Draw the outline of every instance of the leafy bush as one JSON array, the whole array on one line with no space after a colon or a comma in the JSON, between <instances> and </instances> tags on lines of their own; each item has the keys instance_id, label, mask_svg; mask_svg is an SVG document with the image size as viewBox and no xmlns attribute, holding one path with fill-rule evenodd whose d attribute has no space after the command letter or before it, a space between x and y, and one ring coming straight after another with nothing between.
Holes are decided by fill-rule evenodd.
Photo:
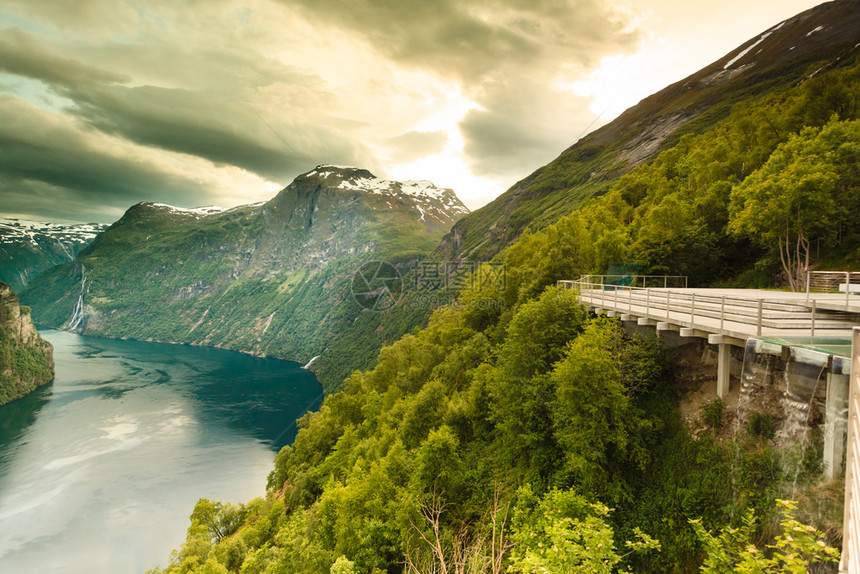
<instances>
[{"instance_id":1,"label":"leafy bush","mask_svg":"<svg viewBox=\"0 0 860 574\"><path fill-rule=\"evenodd\" d=\"M751 414L747 424L747 430L750 435L766 439L772 439L775 434L775 424L772 416L765 413L755 412Z\"/></svg>"},{"instance_id":2,"label":"leafy bush","mask_svg":"<svg viewBox=\"0 0 860 574\"><path fill-rule=\"evenodd\" d=\"M721 398L717 397L711 401L703 404L702 409L704 422L713 429L718 429L722 427L725 408L724 404Z\"/></svg>"},{"instance_id":3,"label":"leafy bush","mask_svg":"<svg viewBox=\"0 0 860 574\"><path fill-rule=\"evenodd\" d=\"M709 533L697 519L690 521L707 554L705 561L700 570L703 574L722 574L728 572L755 574L807 573L811 567L826 563L836 563L840 559L838 550L826 544L824 534L813 527L799 522L795 518L796 502L779 500L782 517L780 524L781 532L777 535L773 543L762 547L757 544L755 512L748 510L744 515L742 523L738 528L725 527L716 535Z\"/></svg>"},{"instance_id":4,"label":"leafy bush","mask_svg":"<svg viewBox=\"0 0 860 574\"><path fill-rule=\"evenodd\" d=\"M572 490L565 491L551 490L542 498L536 497L528 484L518 491L518 501L514 510L511 535L513 543L510 571L526 574L550 572L592 574L613 572L622 558L615 547L612 528L607 520L611 510L603 505L589 502ZM636 542L627 542L626 546L637 551L659 549L659 543L638 530Z\"/></svg>"}]
</instances>

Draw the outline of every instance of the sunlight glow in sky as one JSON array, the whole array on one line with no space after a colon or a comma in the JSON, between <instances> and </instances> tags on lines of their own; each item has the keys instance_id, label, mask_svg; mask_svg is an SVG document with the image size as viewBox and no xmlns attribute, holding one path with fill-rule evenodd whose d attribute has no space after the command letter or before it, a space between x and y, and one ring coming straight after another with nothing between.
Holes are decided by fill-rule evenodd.
<instances>
[{"instance_id":1,"label":"sunlight glow in sky","mask_svg":"<svg viewBox=\"0 0 860 574\"><path fill-rule=\"evenodd\" d=\"M480 207L639 100L717 60L748 39L817 3L809 0L722 1L640 0L551 0L543 3L518 0L402 0L395 5L363 0L214 0L203 3L178 3L167 0L77 0L5 0L0 19L0 215L19 214L32 218L111 222L138 201L155 201L186 207L215 204L226 207L269 199L297 175L323 163L363 166L382 178L427 180L453 189L471 209Z\"/></svg>"}]
</instances>

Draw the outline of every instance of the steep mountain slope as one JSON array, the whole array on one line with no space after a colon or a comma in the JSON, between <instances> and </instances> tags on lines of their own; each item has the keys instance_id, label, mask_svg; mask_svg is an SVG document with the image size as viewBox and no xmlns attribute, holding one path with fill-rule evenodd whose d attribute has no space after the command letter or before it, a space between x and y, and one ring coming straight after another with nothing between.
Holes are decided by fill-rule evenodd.
<instances>
[{"instance_id":1,"label":"steep mountain slope","mask_svg":"<svg viewBox=\"0 0 860 574\"><path fill-rule=\"evenodd\" d=\"M675 379L692 348L675 355L675 366L657 338L626 337L616 319L587 316L573 292L552 287L555 281L597 271L619 261L636 263L643 273L687 273L693 282L713 282L750 270L773 285L780 235L820 243L820 256L857 268L860 258L860 112L860 42L840 53L846 37L832 34L817 54L834 53L831 66L795 62L799 70L780 68L775 54L768 56L776 72L718 95L746 59L765 53L767 40L790 28L786 53L835 26L834 5L853 23L840 29L857 35L856 17L843 10L853 2L828 5L772 29L708 68L698 81L714 83L713 90L689 85L691 108L684 108L684 83L664 92L669 108L656 96L625 114L631 123L619 123L590 138L596 152L578 145L503 199L457 223L444 246L448 253L487 256L500 250L507 276L503 308L477 305L489 293L479 285L464 287L458 303L433 316L427 326L384 348L374 369L351 375L342 392L327 397L321 408L308 416L294 443L279 451L265 497L239 508L200 500L185 542L172 557L166 573L218 570L322 572L439 571L463 555L510 573L613 570L641 572L693 572L723 548L708 544L702 529L737 534L738 516L776 517L780 498L801 498L800 512L815 518L814 526L794 528L813 535L818 549L841 540L841 511L824 512L832 493L821 484L820 455L812 440L782 451L752 425L719 432L722 416L708 417L713 430L692 435L677 406L684 382ZM736 551L757 559L775 547L770 540L742 535ZM567 169L597 174L581 185L548 185ZM661 542L649 554L638 554L631 541L643 532ZM216 539L212 529L230 521L236 531ZM604 520L603 543L584 530ZM574 210L582 195L602 190L610 191ZM693 110L690 117L669 119L670 107ZM819 560L790 550L778 569L792 556L810 564ZM633 550L608 559L595 548ZM544 229L513 238L528 223ZM586 517L584 508L605 509L600 517ZM802 465L791 450L804 449Z\"/></svg>"},{"instance_id":2,"label":"steep mountain slope","mask_svg":"<svg viewBox=\"0 0 860 574\"><path fill-rule=\"evenodd\" d=\"M30 308L20 306L18 298L7 284L0 282L0 406L22 397L52 380L54 367L52 346L40 337L30 317Z\"/></svg>"},{"instance_id":3,"label":"steep mountain slope","mask_svg":"<svg viewBox=\"0 0 860 574\"><path fill-rule=\"evenodd\" d=\"M217 346L305 362L319 355L313 367L327 388L338 385L351 370L369 365L382 343L418 325L426 310L397 306L380 313L364 310L351 295L352 278L365 262L384 259L403 270L434 248L456 220L468 211L450 190L437 188L428 182L387 182L365 170L333 166L323 166L298 177L269 202L220 211L214 208L187 210L150 202L135 205L72 262L41 274L23 294L39 323L72 329L86 334Z\"/></svg>"},{"instance_id":4,"label":"steep mountain slope","mask_svg":"<svg viewBox=\"0 0 860 574\"><path fill-rule=\"evenodd\" d=\"M106 229L108 225L95 223L68 225L12 219L0 219L0 280L9 284L14 291L20 291L39 273L53 266L72 261L80 251L92 242L98 234Z\"/></svg>"},{"instance_id":5,"label":"steep mountain slope","mask_svg":"<svg viewBox=\"0 0 860 574\"><path fill-rule=\"evenodd\" d=\"M814 8L778 24L751 39L711 65L643 100L610 123L581 139L550 163L516 184L494 201L459 221L445 238L437 253L442 257L489 259L515 240L526 228L541 229L571 212L586 199L605 193L617 178L654 157L658 152L675 144L683 135L701 133L727 116L734 104L761 94L779 92L813 75L848 64L860 49L860 0L837 0Z\"/></svg>"}]
</instances>

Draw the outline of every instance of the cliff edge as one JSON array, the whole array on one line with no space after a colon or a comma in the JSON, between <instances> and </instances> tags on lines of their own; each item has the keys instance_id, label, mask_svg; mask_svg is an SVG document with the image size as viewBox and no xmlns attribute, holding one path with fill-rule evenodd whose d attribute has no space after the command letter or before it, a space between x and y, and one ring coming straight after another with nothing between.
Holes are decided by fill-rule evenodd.
<instances>
[{"instance_id":1,"label":"cliff edge","mask_svg":"<svg viewBox=\"0 0 860 574\"><path fill-rule=\"evenodd\" d=\"M17 296L7 284L0 282L0 406L27 395L38 387L53 381L54 372L53 349L51 344L41 338L32 321L29 307L21 306Z\"/></svg>"}]
</instances>

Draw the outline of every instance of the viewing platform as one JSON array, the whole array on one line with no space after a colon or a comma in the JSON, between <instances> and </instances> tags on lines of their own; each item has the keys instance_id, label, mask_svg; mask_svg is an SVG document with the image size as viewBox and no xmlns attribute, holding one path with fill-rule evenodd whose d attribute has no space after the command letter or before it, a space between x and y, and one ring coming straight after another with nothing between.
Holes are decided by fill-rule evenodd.
<instances>
[{"instance_id":1,"label":"viewing platform","mask_svg":"<svg viewBox=\"0 0 860 574\"><path fill-rule=\"evenodd\" d=\"M810 366L820 377L826 375L822 403L826 403L824 463L829 476L835 476L842 469L846 427L851 349L853 328L860 323L860 295L854 287L860 287L860 274L839 273L827 279L827 288L832 292L795 292L753 289L687 288L687 278L682 276L588 275L574 281L558 281L559 288L578 290L580 302L591 312L599 313L641 326L652 326L660 337L673 333L682 338L700 338L717 347L717 395L724 399L729 391L731 377L732 347L742 348L744 353L768 354L783 362ZM792 374L785 392L811 402L818 389L818 382Z\"/></svg>"},{"instance_id":2,"label":"viewing platform","mask_svg":"<svg viewBox=\"0 0 860 574\"><path fill-rule=\"evenodd\" d=\"M712 337L712 343L725 342L741 346L750 338L786 338L809 337L840 339L850 341L853 326L860 324L860 294L851 291L847 293L801 293L754 289L685 288L686 276L640 276L635 278L636 285L613 284L623 276L586 276L574 281L558 281L560 287L578 289L582 303L593 311L620 317L624 320L636 320L639 324L656 326L658 331L665 330L680 331L682 336Z\"/></svg>"},{"instance_id":3,"label":"viewing platform","mask_svg":"<svg viewBox=\"0 0 860 574\"><path fill-rule=\"evenodd\" d=\"M680 337L700 338L717 347L717 395L723 399L730 388L731 346L740 347L754 356L769 355L785 364L785 401L812 406L821 377L826 373L825 390L823 462L826 477L831 480L840 476L844 464L845 474L844 540L839 572L860 573L860 325L860 273L842 272L812 272L807 278L805 293L755 289L687 288L687 278L682 276L589 275L573 281L558 281L558 287L578 290L580 302L590 311L655 328L658 336L672 331ZM802 395L804 365L817 372L810 395Z\"/></svg>"},{"instance_id":4,"label":"viewing platform","mask_svg":"<svg viewBox=\"0 0 860 574\"><path fill-rule=\"evenodd\" d=\"M774 348L773 353L782 353L782 347L794 348L796 353L806 353L808 362L832 361L831 356L849 357L853 326L860 325L860 294L854 292L855 279L860 284L860 274L838 273L848 287L845 292L805 293L755 289L733 289L687 288L687 276L587 275L573 281L558 281L558 287L578 290L580 300L590 311L654 327L657 332L674 331L682 337L699 337L718 347L717 393L722 399L729 390L730 346L745 348L750 339L762 340Z\"/></svg>"}]
</instances>

